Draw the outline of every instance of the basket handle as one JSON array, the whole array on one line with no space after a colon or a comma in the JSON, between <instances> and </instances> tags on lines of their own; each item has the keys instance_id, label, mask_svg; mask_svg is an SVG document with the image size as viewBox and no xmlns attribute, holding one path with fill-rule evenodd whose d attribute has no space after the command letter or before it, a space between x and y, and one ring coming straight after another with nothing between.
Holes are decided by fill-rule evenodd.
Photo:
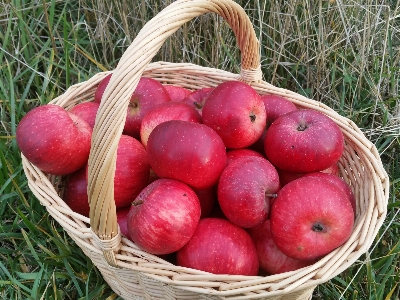
<instances>
[{"instance_id":1,"label":"basket handle","mask_svg":"<svg viewBox=\"0 0 400 300\"><path fill-rule=\"evenodd\" d=\"M88 193L90 208L90 223L95 243L101 248L108 264L116 266L114 251L118 250L121 244L121 239L116 218L116 209L114 201L114 180L117 146L123 130L129 100L146 68L167 38L180 28L183 24L198 16L210 12L216 13L225 19L233 31L242 55L241 62L241 73L238 79L246 82L259 81L262 77L260 66L259 44L252 24L242 7L231 0L178 0L168 6L146 24L122 56L105 91L97 114L95 126L93 132L88 174Z\"/></svg>"}]
</instances>

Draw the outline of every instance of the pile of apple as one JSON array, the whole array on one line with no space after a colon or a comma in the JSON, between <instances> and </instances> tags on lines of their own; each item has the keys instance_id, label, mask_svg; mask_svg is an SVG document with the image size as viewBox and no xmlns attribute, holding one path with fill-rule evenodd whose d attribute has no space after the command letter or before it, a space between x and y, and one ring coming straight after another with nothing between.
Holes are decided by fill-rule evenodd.
<instances>
[{"instance_id":1,"label":"pile of apple","mask_svg":"<svg viewBox=\"0 0 400 300\"><path fill-rule=\"evenodd\" d=\"M155 80L142 77L130 100L124 130L118 145L114 187L114 195L118 221L121 232L143 250L173 261L178 265L220 274L258 275L260 271L273 274L294 270L310 265L344 243L352 233L356 206L354 196L349 186L339 176L338 162L344 149L344 137L338 125L324 114L310 109L300 109L287 99L276 95L259 95L250 85L237 81L224 82L214 88L204 88L193 91L175 85L164 85ZM35 108L26 114L17 127L17 143L28 160L44 172L56 175L66 175L63 198L73 211L88 216L87 173L92 131L97 111L112 73L98 85L93 101L78 104L68 111L58 105L46 105Z\"/></svg>"}]
</instances>

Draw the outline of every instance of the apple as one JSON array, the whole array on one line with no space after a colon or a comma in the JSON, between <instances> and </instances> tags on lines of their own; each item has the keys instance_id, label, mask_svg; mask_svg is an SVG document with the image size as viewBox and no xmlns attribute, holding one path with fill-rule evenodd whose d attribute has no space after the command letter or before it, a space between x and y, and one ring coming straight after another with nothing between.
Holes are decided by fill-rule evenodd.
<instances>
[{"instance_id":1,"label":"apple","mask_svg":"<svg viewBox=\"0 0 400 300\"><path fill-rule=\"evenodd\" d=\"M94 102L100 104L101 102L102 97L107 86L111 78L112 74L113 73L109 74L101 80L99 84L96 89L94 96Z\"/></svg>"},{"instance_id":2,"label":"apple","mask_svg":"<svg viewBox=\"0 0 400 300\"><path fill-rule=\"evenodd\" d=\"M140 129L140 135L142 143L146 149L148 138L153 129L159 124L166 121L173 120L179 120L198 123L203 123L200 114L192 107L185 103L179 102L167 102L159 105L155 108L150 111L143 117Z\"/></svg>"},{"instance_id":3,"label":"apple","mask_svg":"<svg viewBox=\"0 0 400 300\"><path fill-rule=\"evenodd\" d=\"M127 112L127 116L124 128L124 134L140 139L140 128L143 117L150 111L159 105L159 104L171 101L170 97L164 86L159 82L153 79L149 78L142 77L139 82L131 98L129 103Z\"/></svg>"},{"instance_id":4,"label":"apple","mask_svg":"<svg viewBox=\"0 0 400 300\"><path fill-rule=\"evenodd\" d=\"M262 223L269 217L270 205L270 199L275 196L274 194L278 192L280 186L278 174L273 165L264 158L255 157L242 157L231 163L225 168L220 177L218 185L218 200L221 208L225 216L233 223L241 227L246 228L254 227Z\"/></svg>"},{"instance_id":5,"label":"apple","mask_svg":"<svg viewBox=\"0 0 400 300\"><path fill-rule=\"evenodd\" d=\"M264 148L265 138L266 132L270 125L280 116L292 111L297 110L297 108L292 102L287 99L280 96L271 94L272 95L262 95L261 98L263 101L266 111L266 127L263 132L261 136L252 146L253 149L260 152L264 152Z\"/></svg>"},{"instance_id":6,"label":"apple","mask_svg":"<svg viewBox=\"0 0 400 300\"><path fill-rule=\"evenodd\" d=\"M347 241L353 231L354 217L353 208L345 193L338 187L327 180L313 177L302 177L291 182L284 186L279 192L273 203L270 216L272 236L279 249L286 255L294 259L307 260L318 259L340 246Z\"/></svg>"},{"instance_id":7,"label":"apple","mask_svg":"<svg viewBox=\"0 0 400 300\"><path fill-rule=\"evenodd\" d=\"M239 158L243 157L254 156L258 157L265 158L262 154L254 150L249 149L245 148L241 148L239 149L232 149L227 151L227 165Z\"/></svg>"},{"instance_id":8,"label":"apple","mask_svg":"<svg viewBox=\"0 0 400 300\"><path fill-rule=\"evenodd\" d=\"M217 133L206 125L178 120L170 120L162 123L155 127L149 137L147 145L147 153L149 158L150 166L159 177L179 180L195 188L202 189L209 188L216 184L222 172L226 165L226 149L221 139Z\"/></svg>"},{"instance_id":9,"label":"apple","mask_svg":"<svg viewBox=\"0 0 400 300\"><path fill-rule=\"evenodd\" d=\"M76 171L85 165L88 159L91 145L91 140L92 130L88 124L73 114L68 112L62 107L51 104L35 107L23 117L17 127L16 134L16 140L19 147L24 156L34 165L44 172L56 175L65 175Z\"/></svg>"},{"instance_id":10,"label":"apple","mask_svg":"<svg viewBox=\"0 0 400 300\"><path fill-rule=\"evenodd\" d=\"M305 173L319 171L326 169L338 161L342 154L344 146L344 140L343 135L338 125L327 116L317 111L309 109L303 109L290 112L281 116L273 122L267 131L264 146L266 155L269 161L276 167L283 170L298 173Z\"/></svg>"},{"instance_id":11,"label":"apple","mask_svg":"<svg viewBox=\"0 0 400 300\"><path fill-rule=\"evenodd\" d=\"M181 266L217 274L244 275L254 276L258 274L259 264L256 249L248 233L243 229L227 220L215 218L205 218L200 220L196 229L192 237L187 244L177 251L177 264Z\"/></svg>"},{"instance_id":12,"label":"apple","mask_svg":"<svg viewBox=\"0 0 400 300\"><path fill-rule=\"evenodd\" d=\"M303 177L321 178L322 179L327 180L332 183L334 184L342 190L346 195L351 204L354 214L355 216L356 212L356 202L355 197L350 187L344 180L337 176L332 174L321 172L312 172L314 173L309 173L304 175Z\"/></svg>"},{"instance_id":13,"label":"apple","mask_svg":"<svg viewBox=\"0 0 400 300\"><path fill-rule=\"evenodd\" d=\"M280 180L281 186L283 186L292 181L298 178L305 176L305 175L314 173L316 172L306 173L298 173L287 171L277 168L276 168L278 172ZM339 171L338 164L336 163L324 170L323 170L319 172L330 174L337 176L339 176Z\"/></svg>"},{"instance_id":14,"label":"apple","mask_svg":"<svg viewBox=\"0 0 400 300\"><path fill-rule=\"evenodd\" d=\"M192 188L196 194L199 200L201 208L201 218L204 218L210 216L214 208L217 201L217 186L215 185L210 188L202 189Z\"/></svg>"},{"instance_id":15,"label":"apple","mask_svg":"<svg viewBox=\"0 0 400 300\"><path fill-rule=\"evenodd\" d=\"M266 220L266 221L259 225L255 227L248 229L248 231L255 245L257 251L260 267L261 268L271 275L292 271L308 266L315 263L315 259L310 261L294 259L287 256L281 252L274 242L270 228L270 220Z\"/></svg>"},{"instance_id":16,"label":"apple","mask_svg":"<svg viewBox=\"0 0 400 300\"><path fill-rule=\"evenodd\" d=\"M164 85L165 88L169 95L171 99L171 101L181 101L187 97L191 92L191 91L185 88L175 85Z\"/></svg>"},{"instance_id":17,"label":"apple","mask_svg":"<svg viewBox=\"0 0 400 300\"><path fill-rule=\"evenodd\" d=\"M188 104L194 108L198 111L200 115L202 115L202 111L205 101L206 101L208 96L214 88L202 88L192 92L185 98L181 101Z\"/></svg>"},{"instance_id":18,"label":"apple","mask_svg":"<svg viewBox=\"0 0 400 300\"><path fill-rule=\"evenodd\" d=\"M227 148L244 148L256 142L261 136L266 124L266 114L264 105L258 93L248 84L238 81L228 81L220 84L210 93L204 105L202 113L203 123L216 131L221 137L224 143Z\"/></svg>"},{"instance_id":19,"label":"apple","mask_svg":"<svg viewBox=\"0 0 400 300\"><path fill-rule=\"evenodd\" d=\"M150 171L150 166L145 149L141 143L132 137L125 135L121 135L117 150L116 168L114 178L114 198L116 207L119 208L129 206L146 186L148 183Z\"/></svg>"},{"instance_id":20,"label":"apple","mask_svg":"<svg viewBox=\"0 0 400 300\"><path fill-rule=\"evenodd\" d=\"M119 226L120 230L123 235L129 239L130 239L128 228L128 215L130 210L130 206L122 208L118 209L117 208L116 214L117 218L117 222Z\"/></svg>"},{"instance_id":21,"label":"apple","mask_svg":"<svg viewBox=\"0 0 400 300\"><path fill-rule=\"evenodd\" d=\"M99 106L99 103L91 102L86 102L78 104L69 110L69 112L74 114L83 120L87 122L92 129L94 128L95 122L96 117Z\"/></svg>"},{"instance_id":22,"label":"apple","mask_svg":"<svg viewBox=\"0 0 400 300\"><path fill-rule=\"evenodd\" d=\"M185 184L176 180L168 179L159 179L147 186L132 203L132 206L128 215L128 231L131 238L137 246L149 253L158 255L171 253L176 251L182 247L187 243L194 233L199 221L201 212L199 200L193 190Z\"/></svg>"},{"instance_id":23,"label":"apple","mask_svg":"<svg viewBox=\"0 0 400 300\"><path fill-rule=\"evenodd\" d=\"M87 189L86 166L85 166L80 169L66 176L63 197L64 202L71 208L71 210L84 216L89 217L90 207L89 208Z\"/></svg>"},{"instance_id":24,"label":"apple","mask_svg":"<svg viewBox=\"0 0 400 300\"><path fill-rule=\"evenodd\" d=\"M267 116L266 121L266 128L267 128L280 116L290 112L293 111L297 110L297 108L292 102L285 98L278 95L274 95L273 94L269 95L262 95L261 98L264 104L266 111Z\"/></svg>"},{"instance_id":25,"label":"apple","mask_svg":"<svg viewBox=\"0 0 400 300\"><path fill-rule=\"evenodd\" d=\"M132 137L125 135L121 135L117 149L116 167L114 177L114 197L116 208L121 208L129 206L131 203L148 184L150 173L150 166L146 152L142 144ZM86 176L88 176L88 167L87 165Z\"/></svg>"}]
</instances>

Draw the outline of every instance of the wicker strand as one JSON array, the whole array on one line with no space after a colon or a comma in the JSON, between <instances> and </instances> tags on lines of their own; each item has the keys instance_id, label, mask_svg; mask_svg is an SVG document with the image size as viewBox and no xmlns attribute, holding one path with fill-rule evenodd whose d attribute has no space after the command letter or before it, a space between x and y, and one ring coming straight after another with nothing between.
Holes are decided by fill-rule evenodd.
<instances>
[{"instance_id":1,"label":"wicker strand","mask_svg":"<svg viewBox=\"0 0 400 300\"><path fill-rule=\"evenodd\" d=\"M118 264L115 256L115 252L117 252L121 247L121 233L119 227L118 228L118 232L113 238L109 239L101 239L91 230L93 242L94 245L101 249L106 260L110 265L114 267L118 267Z\"/></svg>"},{"instance_id":2,"label":"wicker strand","mask_svg":"<svg viewBox=\"0 0 400 300\"><path fill-rule=\"evenodd\" d=\"M242 68L240 73L239 80L247 83L251 83L253 82L257 83L261 81L263 76L261 68L261 65L259 65L256 69L252 69L248 70Z\"/></svg>"}]
</instances>

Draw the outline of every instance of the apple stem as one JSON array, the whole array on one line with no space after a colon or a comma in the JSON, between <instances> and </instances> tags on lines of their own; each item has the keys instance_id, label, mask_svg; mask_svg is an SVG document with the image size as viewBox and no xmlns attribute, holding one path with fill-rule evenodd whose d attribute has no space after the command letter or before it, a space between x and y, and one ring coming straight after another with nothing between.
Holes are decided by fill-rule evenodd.
<instances>
[{"instance_id":1,"label":"apple stem","mask_svg":"<svg viewBox=\"0 0 400 300\"><path fill-rule=\"evenodd\" d=\"M325 226L318 222L312 226L312 230L316 232L325 232L327 231L325 227Z\"/></svg>"},{"instance_id":2,"label":"apple stem","mask_svg":"<svg viewBox=\"0 0 400 300\"><path fill-rule=\"evenodd\" d=\"M193 102L194 106L198 109L202 109L203 106L199 103L197 102Z\"/></svg>"},{"instance_id":3,"label":"apple stem","mask_svg":"<svg viewBox=\"0 0 400 300\"><path fill-rule=\"evenodd\" d=\"M277 196L277 194L275 193L271 194L265 194L266 197L276 198Z\"/></svg>"},{"instance_id":4,"label":"apple stem","mask_svg":"<svg viewBox=\"0 0 400 300\"><path fill-rule=\"evenodd\" d=\"M142 200L136 200L132 202L132 206L137 206L142 204L145 202Z\"/></svg>"},{"instance_id":5,"label":"apple stem","mask_svg":"<svg viewBox=\"0 0 400 300\"><path fill-rule=\"evenodd\" d=\"M256 115L255 114L251 114L250 117L251 122L252 122L253 124L256 119Z\"/></svg>"},{"instance_id":6,"label":"apple stem","mask_svg":"<svg viewBox=\"0 0 400 300\"><path fill-rule=\"evenodd\" d=\"M304 119L302 119L301 121L300 119L300 124L297 128L298 131L304 131L308 127Z\"/></svg>"}]
</instances>

